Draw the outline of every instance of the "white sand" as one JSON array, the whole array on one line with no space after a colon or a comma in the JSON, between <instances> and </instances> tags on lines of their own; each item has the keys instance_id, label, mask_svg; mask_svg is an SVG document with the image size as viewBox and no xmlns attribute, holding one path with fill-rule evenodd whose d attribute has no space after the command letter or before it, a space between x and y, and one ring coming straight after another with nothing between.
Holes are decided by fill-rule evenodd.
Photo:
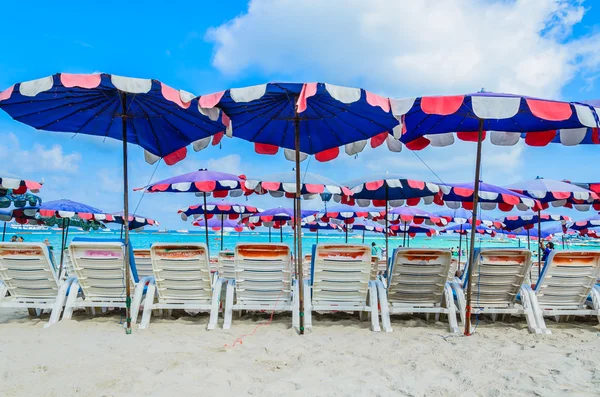
<instances>
[{"instance_id":1,"label":"white sand","mask_svg":"<svg viewBox=\"0 0 600 397\"><path fill-rule=\"evenodd\" d=\"M539 395L600 395L600 329L595 322L560 324L547 322L554 335L546 336L529 335L523 319L504 323L482 323L473 337L449 336L445 324L415 319L393 318L394 333L374 333L369 331L367 322L361 322L348 315L315 317L313 331L302 338L289 328L290 316L278 315L270 326L258 328L255 335L243 337L243 345L227 348L240 335L250 333L265 317L246 317L234 321L232 330L204 331L209 317L205 315L175 319L154 319L149 329L128 336L118 324L119 315L107 315L90 320L83 313L47 329L43 329L43 321L28 318L25 311L0 311L0 395L5 396L172 396L179 395L338 396L357 395L400 396Z\"/></svg>"}]
</instances>

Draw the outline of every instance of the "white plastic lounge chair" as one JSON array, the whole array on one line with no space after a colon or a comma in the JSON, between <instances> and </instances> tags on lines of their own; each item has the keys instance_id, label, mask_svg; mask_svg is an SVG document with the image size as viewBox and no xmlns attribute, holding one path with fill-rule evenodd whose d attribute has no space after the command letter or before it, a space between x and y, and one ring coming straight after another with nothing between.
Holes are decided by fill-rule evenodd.
<instances>
[{"instance_id":1,"label":"white plastic lounge chair","mask_svg":"<svg viewBox=\"0 0 600 397\"><path fill-rule=\"evenodd\" d=\"M73 273L76 278L71 285L62 319L71 319L74 308L87 308L91 314L95 314L95 308L107 308L111 307L126 308L126 294L125 271L131 271L131 289L134 293L131 309L132 323L135 323L140 306L146 284L150 281L152 277L146 277L138 281L133 254L130 249L130 268L126 270L124 257L125 253L125 245L121 241L97 239L82 239L78 241L73 240L69 247L70 258L73 266ZM81 287L81 294L77 293Z\"/></svg>"},{"instance_id":2,"label":"white plastic lounge chair","mask_svg":"<svg viewBox=\"0 0 600 397\"><path fill-rule=\"evenodd\" d=\"M456 309L451 286L447 281L451 258L451 250L443 249L426 249L402 248L394 251L394 255L392 259L387 291L381 281L377 282L383 327L386 332L391 332L390 314L417 313L426 313L447 314L450 332L455 333L459 332L456 316Z\"/></svg>"},{"instance_id":3,"label":"white plastic lounge chair","mask_svg":"<svg viewBox=\"0 0 600 397\"><path fill-rule=\"evenodd\" d=\"M56 270L53 266L48 248L42 243L21 243L1 242L0 247L0 307L9 308L27 308L31 316L40 316L43 310L51 310L50 320L45 326L49 326L57 322L65 304L67 291L73 280L69 279L61 284Z\"/></svg>"},{"instance_id":4,"label":"white plastic lounge chair","mask_svg":"<svg viewBox=\"0 0 600 397\"><path fill-rule=\"evenodd\" d=\"M156 309L179 309L210 312L210 317L207 329L214 329L217 325L222 279L218 279L213 290L206 244L201 243L197 244L191 243L154 243L151 248L151 254L154 276L149 283L145 301L142 320L138 328L143 329L149 325L152 311ZM154 298L157 289L157 303Z\"/></svg>"},{"instance_id":5,"label":"white plastic lounge chair","mask_svg":"<svg viewBox=\"0 0 600 397\"><path fill-rule=\"evenodd\" d=\"M235 253L231 251L221 251L218 255L218 277L226 279L235 279Z\"/></svg>"},{"instance_id":6,"label":"white plastic lounge chair","mask_svg":"<svg viewBox=\"0 0 600 397\"><path fill-rule=\"evenodd\" d=\"M549 256L534 290L542 316L578 315L576 316L595 315L600 323L600 286L596 285L597 280L600 275L600 251L553 251Z\"/></svg>"},{"instance_id":7,"label":"white plastic lounge chair","mask_svg":"<svg viewBox=\"0 0 600 397\"><path fill-rule=\"evenodd\" d=\"M135 263L139 279L142 278L155 275L153 273L151 254L149 249L134 249L134 255Z\"/></svg>"},{"instance_id":8,"label":"white plastic lounge chair","mask_svg":"<svg viewBox=\"0 0 600 397\"><path fill-rule=\"evenodd\" d=\"M224 329L230 329L233 311L249 310L266 311L292 311L292 327L297 329L299 325L299 305L298 286L292 278L291 253L288 245L277 243L238 243L235 249L235 279L228 281L226 299Z\"/></svg>"},{"instance_id":9,"label":"white plastic lounge chair","mask_svg":"<svg viewBox=\"0 0 600 397\"><path fill-rule=\"evenodd\" d=\"M475 251L475 264L473 274L465 273L462 289L456 282L451 283L452 287L456 294L456 298L463 324L466 316L466 303L463 288L466 292L468 282L472 282L472 315L489 314L493 316L500 314L525 315L529 331L538 334L549 334L542 317L539 313L536 297L528 284L523 284L531 265L531 252L526 249L492 248L480 248ZM520 303L517 299L520 294Z\"/></svg>"},{"instance_id":10,"label":"white plastic lounge chair","mask_svg":"<svg viewBox=\"0 0 600 397\"><path fill-rule=\"evenodd\" d=\"M377 262L371 262L371 248L366 245L338 244L318 244L314 251L312 269L312 280L307 280L304 290L304 302L305 326L307 330L312 328L312 311L349 311L366 312L371 315L371 331L380 331L376 282Z\"/></svg>"}]
</instances>

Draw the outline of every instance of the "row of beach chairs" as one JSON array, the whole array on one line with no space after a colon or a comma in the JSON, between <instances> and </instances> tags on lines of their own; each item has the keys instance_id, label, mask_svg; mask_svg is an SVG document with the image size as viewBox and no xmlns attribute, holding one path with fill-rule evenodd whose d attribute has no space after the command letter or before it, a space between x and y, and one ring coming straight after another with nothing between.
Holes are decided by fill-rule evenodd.
<instances>
[{"instance_id":1,"label":"row of beach chairs","mask_svg":"<svg viewBox=\"0 0 600 397\"><path fill-rule=\"evenodd\" d=\"M298 329L300 321L300 289L295 276L290 248L283 244L238 244L233 252L220 252L217 261L210 263L205 244L153 244L150 250L126 251L122 240L79 239L72 242L66 252L64 271L59 275L47 246L33 243L0 243L0 307L26 307L33 316L45 310L51 312L47 326L71 318L75 309L83 308L91 315L109 308L125 308L126 298L125 272L130 271L133 296L131 307L132 322L136 323L141 313L139 328L148 328L153 312L178 309L210 312L208 329L216 329L220 313L223 318L223 329L231 328L234 311L287 311L292 313L292 326ZM524 315L531 333L549 334L544 318L564 316L596 316L600 322L600 287L596 284L600 274L600 251L556 251L551 254L536 285L532 287L526 281L531 265L531 253L525 249L484 248L477 251L474 272L459 278L450 276L451 252L443 249L397 249L388 265L382 267L380 261L372 257L369 245L321 244L314 246L311 255L304 257L304 302L305 328L312 329L312 312L359 312L363 318L370 318L372 331L392 331L390 315L420 313L446 316L450 332L460 333L458 322L464 323L466 314L465 290L470 282L472 287L472 315ZM125 255L129 255L130 269L125 268Z\"/></svg>"}]
</instances>

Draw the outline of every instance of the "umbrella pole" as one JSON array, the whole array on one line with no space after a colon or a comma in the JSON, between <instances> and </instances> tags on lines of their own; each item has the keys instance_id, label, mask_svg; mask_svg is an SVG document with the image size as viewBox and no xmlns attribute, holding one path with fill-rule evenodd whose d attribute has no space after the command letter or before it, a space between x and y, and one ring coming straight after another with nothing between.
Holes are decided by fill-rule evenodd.
<instances>
[{"instance_id":1,"label":"umbrella pole","mask_svg":"<svg viewBox=\"0 0 600 397\"><path fill-rule=\"evenodd\" d=\"M565 247L565 240L564 233L561 237L562 243L562 249L566 248ZM4 242L4 239L3 240Z\"/></svg>"},{"instance_id":2,"label":"umbrella pole","mask_svg":"<svg viewBox=\"0 0 600 397\"><path fill-rule=\"evenodd\" d=\"M348 225L346 225L345 230L345 242L347 245L348 241Z\"/></svg>"},{"instance_id":3,"label":"umbrella pole","mask_svg":"<svg viewBox=\"0 0 600 397\"><path fill-rule=\"evenodd\" d=\"M404 223L403 240L403 247L406 247L406 228L407 224L405 221Z\"/></svg>"},{"instance_id":4,"label":"umbrella pole","mask_svg":"<svg viewBox=\"0 0 600 397\"><path fill-rule=\"evenodd\" d=\"M122 126L123 158L123 173L124 207L123 226L125 233L125 251L124 255L125 269L126 297L126 334L131 334L131 317L130 313L131 309L131 284L130 279L131 275L130 270L129 243L129 210L128 187L128 164L127 141L127 121L126 116L127 110L126 97L125 93L121 93L122 115L121 114Z\"/></svg>"},{"instance_id":5,"label":"umbrella pole","mask_svg":"<svg viewBox=\"0 0 600 397\"><path fill-rule=\"evenodd\" d=\"M300 121L296 107L294 107L295 141L295 156L296 188L296 219L300 220L301 216L301 206L300 199L301 195L300 176ZM304 301L303 268L303 264L299 257L302 255L302 244L300 231L298 227L300 222L297 222L296 225L298 237L297 242L298 247L297 250L298 254L296 259L297 267L297 278L299 294L300 316L300 335L304 335Z\"/></svg>"},{"instance_id":6,"label":"umbrella pole","mask_svg":"<svg viewBox=\"0 0 600 397\"><path fill-rule=\"evenodd\" d=\"M223 240L223 230L224 226L223 222L223 214L221 214L221 227L220 234L221 238L220 243L220 249L222 252L224 247Z\"/></svg>"},{"instance_id":7,"label":"umbrella pole","mask_svg":"<svg viewBox=\"0 0 600 397\"><path fill-rule=\"evenodd\" d=\"M293 257L296 258L297 254L297 244L296 225L297 217L296 206L296 202L294 198L293 205L293 215L294 213L293 222L294 231L293 236L293 242L294 246L293 251Z\"/></svg>"},{"instance_id":8,"label":"umbrella pole","mask_svg":"<svg viewBox=\"0 0 600 397\"><path fill-rule=\"evenodd\" d=\"M281 225L280 228L280 243L284 242L283 241L283 225Z\"/></svg>"},{"instance_id":9,"label":"umbrella pole","mask_svg":"<svg viewBox=\"0 0 600 397\"><path fill-rule=\"evenodd\" d=\"M269 225L268 231L269 243L271 243L271 228Z\"/></svg>"},{"instance_id":10,"label":"umbrella pole","mask_svg":"<svg viewBox=\"0 0 600 397\"><path fill-rule=\"evenodd\" d=\"M541 245L542 241L541 230L541 211L542 210L538 209L538 280L541 274Z\"/></svg>"},{"instance_id":11,"label":"umbrella pole","mask_svg":"<svg viewBox=\"0 0 600 397\"><path fill-rule=\"evenodd\" d=\"M384 181L385 187L385 240L386 256L385 261L386 259L386 267L388 260L389 256L388 243L388 191L388 185L386 181Z\"/></svg>"},{"instance_id":12,"label":"umbrella pole","mask_svg":"<svg viewBox=\"0 0 600 397\"><path fill-rule=\"evenodd\" d=\"M483 120L479 119L479 123L475 171L474 182L473 202L472 217L471 238L469 249L468 266L468 272L469 276L472 276L475 262L474 254L475 244L475 236L477 221L478 199L481 161L483 126ZM472 282L468 282L466 298L466 313L464 334L467 336L471 336L471 320Z\"/></svg>"},{"instance_id":13,"label":"umbrella pole","mask_svg":"<svg viewBox=\"0 0 600 397\"><path fill-rule=\"evenodd\" d=\"M527 229L527 247L528 251L531 251L530 244L530 231L531 230ZM532 271L530 267L530 273L529 275L531 281L532 275Z\"/></svg>"},{"instance_id":14,"label":"umbrella pole","mask_svg":"<svg viewBox=\"0 0 600 397\"><path fill-rule=\"evenodd\" d=\"M318 239L319 235L318 232L319 234L318 230L320 229L316 229L316 242L318 245ZM364 236L363 238L363 244L364 242Z\"/></svg>"},{"instance_id":15,"label":"umbrella pole","mask_svg":"<svg viewBox=\"0 0 600 397\"><path fill-rule=\"evenodd\" d=\"M64 251L66 243L65 238L65 218L63 218L62 221L61 243L61 252L59 266L59 270L58 274L60 278L62 270L63 265L64 255Z\"/></svg>"},{"instance_id":16,"label":"umbrella pole","mask_svg":"<svg viewBox=\"0 0 600 397\"><path fill-rule=\"evenodd\" d=\"M121 224L120 233L120 239L124 238L123 237L123 230L124 226L122 225Z\"/></svg>"},{"instance_id":17,"label":"umbrella pole","mask_svg":"<svg viewBox=\"0 0 600 397\"><path fill-rule=\"evenodd\" d=\"M208 224L207 215L207 209L206 192L204 192L203 195L203 210L204 214L205 232L205 237L207 249L207 254L210 261L210 250L209 245L210 247L209 240Z\"/></svg>"},{"instance_id":18,"label":"umbrella pole","mask_svg":"<svg viewBox=\"0 0 600 397\"><path fill-rule=\"evenodd\" d=\"M6 241L5 240L6 228L6 223L8 222L4 222L3 229L2 238L2 242ZM563 243L563 249L564 247L564 241Z\"/></svg>"},{"instance_id":19,"label":"umbrella pole","mask_svg":"<svg viewBox=\"0 0 600 397\"><path fill-rule=\"evenodd\" d=\"M463 233L462 227L462 223L460 226L459 239L459 243L458 260L458 269L460 272L461 258L461 254L462 236L462 231Z\"/></svg>"},{"instance_id":20,"label":"umbrella pole","mask_svg":"<svg viewBox=\"0 0 600 397\"><path fill-rule=\"evenodd\" d=\"M362 234L362 242L364 245L365 239L365 229L363 229Z\"/></svg>"}]
</instances>

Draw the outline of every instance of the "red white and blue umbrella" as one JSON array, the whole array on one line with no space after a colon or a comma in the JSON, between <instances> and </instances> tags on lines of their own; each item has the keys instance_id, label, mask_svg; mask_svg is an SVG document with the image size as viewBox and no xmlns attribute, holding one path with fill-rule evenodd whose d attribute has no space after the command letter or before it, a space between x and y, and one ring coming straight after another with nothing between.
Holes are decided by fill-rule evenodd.
<instances>
[{"instance_id":1,"label":"red white and blue umbrella","mask_svg":"<svg viewBox=\"0 0 600 397\"><path fill-rule=\"evenodd\" d=\"M242 219L242 222L252 228L263 226L269 228L269 243L271 240L271 228L280 229L280 242L283 242L283 227L287 225L291 226L305 222L314 222L317 220L316 216L316 211L308 210L302 210L300 222L295 223L295 217L297 216L297 212L293 208L276 207L256 213Z\"/></svg>"},{"instance_id":2,"label":"red white and blue umbrella","mask_svg":"<svg viewBox=\"0 0 600 397\"><path fill-rule=\"evenodd\" d=\"M365 231L376 233L384 233L386 228L382 225L374 221L366 219L359 219L351 224L344 224L340 225L340 228L345 231L346 244L348 240L348 231L362 231L362 244L365 240Z\"/></svg>"},{"instance_id":3,"label":"red white and blue umbrella","mask_svg":"<svg viewBox=\"0 0 600 397\"><path fill-rule=\"evenodd\" d=\"M0 93L0 107L14 119L40 130L85 134L111 138L123 141L124 187L124 210L128 221L128 199L127 142L135 144L146 150L146 160L152 164L162 157L167 164L173 164L184 158L187 152L186 146L193 143L196 150L209 144L213 136L223 131L224 127L219 120L219 114L213 110L203 111L199 108L197 99L189 93L174 89L156 80L131 78L107 74L72 74L62 73L31 81L16 84ZM125 272L127 333L131 333L130 308L130 272ZM129 247L129 228L125 226L125 244ZM126 267L129 267L129 256L125 255Z\"/></svg>"},{"instance_id":4,"label":"red white and blue umbrella","mask_svg":"<svg viewBox=\"0 0 600 397\"><path fill-rule=\"evenodd\" d=\"M600 227L600 215L596 215L591 217L575 221L571 224L570 224L569 228L576 230L583 230L598 227Z\"/></svg>"},{"instance_id":5,"label":"red white and blue umbrella","mask_svg":"<svg viewBox=\"0 0 600 397\"><path fill-rule=\"evenodd\" d=\"M424 210L416 207L397 207L388 211L388 219L390 224L395 225L403 223L413 223L418 225L424 223L431 226L445 226L448 224L448 220L444 217Z\"/></svg>"},{"instance_id":6,"label":"red white and blue umbrella","mask_svg":"<svg viewBox=\"0 0 600 397\"><path fill-rule=\"evenodd\" d=\"M128 224L130 230L140 230L147 226L159 226L159 222L149 218L140 215L134 214L129 214L129 220ZM124 225L124 215L123 211L120 212L112 213L113 220L111 221L105 220L104 223L116 223Z\"/></svg>"},{"instance_id":7,"label":"red white and blue umbrella","mask_svg":"<svg viewBox=\"0 0 600 397\"><path fill-rule=\"evenodd\" d=\"M559 222L563 224L570 221L570 217L565 215L542 213L538 217L538 213L533 211L528 211L515 215L509 215L498 220L504 224L503 230L514 231L520 229L526 230L533 229L536 224L550 222Z\"/></svg>"},{"instance_id":8,"label":"red white and blue umbrella","mask_svg":"<svg viewBox=\"0 0 600 397\"><path fill-rule=\"evenodd\" d=\"M301 177L300 162L309 155L313 155L317 161L328 161L337 157L340 151L340 146L344 146L347 154L354 155L361 151L367 144L376 147L386 142L390 150L397 151L401 149L401 143L391 138L389 134L398 123L391 113L389 99L358 88L350 88L322 83L271 83L255 86L224 91L200 97L199 103L202 108L221 109L227 117L222 119L227 128L227 135L254 142L256 153L275 155L281 147L287 159L295 161L296 181L296 218L301 218ZM297 237L296 273L298 277L301 311L300 318L300 334L304 333L303 318L302 244L300 224L296 223L294 230Z\"/></svg>"},{"instance_id":9,"label":"red white and blue umbrella","mask_svg":"<svg viewBox=\"0 0 600 397\"><path fill-rule=\"evenodd\" d=\"M241 196L245 193L242 186L243 179L236 175L232 174L203 169L200 170L168 178L151 184L142 188L137 188L133 190L144 190L148 193L168 192L171 193L196 193L197 196L212 196L216 198L223 198L228 196L237 197Z\"/></svg>"},{"instance_id":10,"label":"red white and blue umbrella","mask_svg":"<svg viewBox=\"0 0 600 397\"><path fill-rule=\"evenodd\" d=\"M178 210L178 212L181 216L182 220L187 221L190 216L198 219L201 215L206 219L211 219L215 217L218 219L224 219L239 220L242 216L259 213L263 210L253 206L243 204L220 201L215 202L208 202L205 204L194 205L183 209Z\"/></svg>"},{"instance_id":11,"label":"red white and blue umbrella","mask_svg":"<svg viewBox=\"0 0 600 397\"><path fill-rule=\"evenodd\" d=\"M515 207L520 210L535 209L541 208L541 204L537 200L504 188L482 182L478 183L478 199L481 209L488 210L498 209L502 211L509 211L514 209ZM452 183L440 184L441 194L435 197L434 202L440 205L444 204L450 208L456 209L461 207L473 211L473 199L475 192L473 183L468 182L466 183Z\"/></svg>"},{"instance_id":12,"label":"red white and blue umbrella","mask_svg":"<svg viewBox=\"0 0 600 397\"><path fill-rule=\"evenodd\" d=\"M550 204L554 207L563 207L574 208L581 211L588 211L592 205L600 208L600 196L592 191L573 184L562 181L548 179L538 178L531 180L523 181L504 186L505 188L536 199L541 203L543 208L548 208Z\"/></svg>"},{"instance_id":13,"label":"red white and blue umbrella","mask_svg":"<svg viewBox=\"0 0 600 397\"><path fill-rule=\"evenodd\" d=\"M461 208L454 209L446 209L433 212L438 216L443 218L450 222L458 224L472 224L472 218L473 214L472 211ZM501 221L483 213L478 216L477 223L478 226L483 224L486 227L499 229L505 226Z\"/></svg>"},{"instance_id":14,"label":"red white and blue umbrella","mask_svg":"<svg viewBox=\"0 0 600 397\"><path fill-rule=\"evenodd\" d=\"M454 225L443 229L438 232L443 233L453 233L465 235L472 233L472 225ZM483 226L478 226L474 229L476 233L484 235L485 234L494 237L499 230L490 228Z\"/></svg>"},{"instance_id":15,"label":"red white and blue umbrella","mask_svg":"<svg viewBox=\"0 0 600 397\"><path fill-rule=\"evenodd\" d=\"M241 232L245 230L245 225L238 222L238 221L227 219L222 222L218 219L212 218L207 221L204 219L198 219L193 222L193 226L202 227L206 228L206 223L208 223L208 228L214 231L222 231L220 230L230 231Z\"/></svg>"},{"instance_id":16,"label":"red white and blue umbrella","mask_svg":"<svg viewBox=\"0 0 600 397\"><path fill-rule=\"evenodd\" d=\"M352 224L358 218L366 219L381 218L385 212L381 209L373 207L359 207L340 204L341 205L332 206L321 212L317 215L320 220L324 222L331 222L339 224Z\"/></svg>"},{"instance_id":17,"label":"red white and blue umbrella","mask_svg":"<svg viewBox=\"0 0 600 397\"><path fill-rule=\"evenodd\" d=\"M317 221L308 222L304 221L300 224L302 229L307 229L311 232L316 232L316 243L318 243L319 235L319 230L323 230L342 231L342 226L331 223Z\"/></svg>"},{"instance_id":18,"label":"red white and blue umbrella","mask_svg":"<svg viewBox=\"0 0 600 397\"><path fill-rule=\"evenodd\" d=\"M29 191L33 193L38 193L42 187L41 183L29 180L23 180L16 178L4 177L0 177L0 197L10 194L20 195L25 194Z\"/></svg>"},{"instance_id":19,"label":"red white and blue umbrella","mask_svg":"<svg viewBox=\"0 0 600 397\"><path fill-rule=\"evenodd\" d=\"M408 224L402 224L392 225L389 227L391 232L395 235L402 233L403 237L403 246L410 247L410 238L406 237L414 237L418 234L424 234L429 237L433 236L437 234L437 230L436 229L419 224L412 223Z\"/></svg>"},{"instance_id":20,"label":"red white and blue umbrella","mask_svg":"<svg viewBox=\"0 0 600 397\"><path fill-rule=\"evenodd\" d=\"M352 192L346 187L340 184L320 175L308 172L302 172L301 193L303 199L321 198L324 202L332 199L336 202L342 201L342 198L351 196ZM266 176L261 178L249 177L243 182L245 189L260 194L268 193L274 197L281 197L294 198L296 193L295 172L286 172Z\"/></svg>"}]
</instances>

